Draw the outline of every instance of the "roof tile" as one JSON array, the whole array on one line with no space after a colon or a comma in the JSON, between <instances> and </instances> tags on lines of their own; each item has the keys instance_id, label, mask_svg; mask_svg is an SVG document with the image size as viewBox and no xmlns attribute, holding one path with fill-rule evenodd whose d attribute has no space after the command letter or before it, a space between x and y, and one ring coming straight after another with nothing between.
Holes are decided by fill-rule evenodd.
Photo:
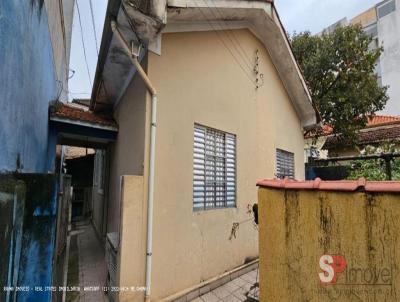
<instances>
[{"instance_id":1,"label":"roof tile","mask_svg":"<svg viewBox=\"0 0 400 302\"><path fill-rule=\"evenodd\" d=\"M117 124L113 118L107 115L103 114L96 113L90 110L84 106L68 104L58 102L50 107L50 117L54 117L62 119L82 122L86 122L95 125L107 126L109 127L118 128Z\"/></svg>"},{"instance_id":2,"label":"roof tile","mask_svg":"<svg viewBox=\"0 0 400 302\"><path fill-rule=\"evenodd\" d=\"M380 127L382 126L400 124L400 116L380 115L376 115L369 119L369 120L365 128L369 128ZM327 125L323 125L322 128L322 135L325 136L333 134L333 129L331 126ZM308 138L314 136L312 135L314 134L310 133L305 137Z\"/></svg>"},{"instance_id":3,"label":"roof tile","mask_svg":"<svg viewBox=\"0 0 400 302\"><path fill-rule=\"evenodd\" d=\"M358 190L367 192L382 193L386 192L389 193L400 193L400 181L367 181L362 178L358 180L352 181L348 180L336 181L323 181L319 178L317 178L313 181L299 181L287 179L270 179L262 180L257 183L257 186L271 188L290 190L310 190L333 191L342 191L353 192Z\"/></svg>"},{"instance_id":4,"label":"roof tile","mask_svg":"<svg viewBox=\"0 0 400 302\"><path fill-rule=\"evenodd\" d=\"M400 122L399 125L394 125L383 128L378 128L376 129L372 128L368 128L363 131L358 133L358 140L357 145L363 145L372 144L382 142L395 142L400 140ZM331 136L327 138L325 145L326 148L330 148L335 145L339 143L339 138L336 136Z\"/></svg>"}]
</instances>

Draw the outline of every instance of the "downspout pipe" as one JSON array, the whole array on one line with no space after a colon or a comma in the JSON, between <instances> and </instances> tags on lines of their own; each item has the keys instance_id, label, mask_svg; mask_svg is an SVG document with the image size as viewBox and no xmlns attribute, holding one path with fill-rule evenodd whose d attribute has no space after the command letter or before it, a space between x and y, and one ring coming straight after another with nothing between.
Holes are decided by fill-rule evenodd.
<instances>
[{"instance_id":1,"label":"downspout pipe","mask_svg":"<svg viewBox=\"0 0 400 302\"><path fill-rule=\"evenodd\" d=\"M145 83L146 86L152 97L151 106L151 121L150 144L150 157L148 181L147 219L147 232L146 255L146 265L145 288L145 301L150 302L151 277L152 263L152 248L153 226L153 217L154 195L154 181L155 159L155 150L157 121L156 117L157 105L157 92L146 73L143 69L138 60L138 56L134 54L122 35L118 28L116 21L112 20L111 23L111 27L113 32L128 56L130 60Z\"/></svg>"}]
</instances>

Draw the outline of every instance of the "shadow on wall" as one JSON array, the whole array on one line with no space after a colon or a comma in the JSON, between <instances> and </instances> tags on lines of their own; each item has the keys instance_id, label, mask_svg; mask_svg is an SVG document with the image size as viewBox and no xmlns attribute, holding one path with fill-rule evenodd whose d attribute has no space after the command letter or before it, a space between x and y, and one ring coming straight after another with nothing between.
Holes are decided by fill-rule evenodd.
<instances>
[{"instance_id":1,"label":"shadow on wall","mask_svg":"<svg viewBox=\"0 0 400 302\"><path fill-rule=\"evenodd\" d=\"M41 12L44 4L44 0L30 0L31 4L31 7L32 9L37 6L39 7L39 15Z\"/></svg>"}]
</instances>

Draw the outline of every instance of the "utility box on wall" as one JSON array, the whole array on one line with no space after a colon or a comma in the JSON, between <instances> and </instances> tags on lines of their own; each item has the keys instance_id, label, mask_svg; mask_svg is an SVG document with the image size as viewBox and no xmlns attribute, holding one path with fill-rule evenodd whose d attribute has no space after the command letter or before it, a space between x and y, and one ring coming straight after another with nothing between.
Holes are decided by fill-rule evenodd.
<instances>
[{"instance_id":1,"label":"utility box on wall","mask_svg":"<svg viewBox=\"0 0 400 302\"><path fill-rule=\"evenodd\" d=\"M266 180L258 183L259 188L260 264L260 301L400 301L400 182L369 182L364 180L354 181L294 181L286 180Z\"/></svg>"}]
</instances>

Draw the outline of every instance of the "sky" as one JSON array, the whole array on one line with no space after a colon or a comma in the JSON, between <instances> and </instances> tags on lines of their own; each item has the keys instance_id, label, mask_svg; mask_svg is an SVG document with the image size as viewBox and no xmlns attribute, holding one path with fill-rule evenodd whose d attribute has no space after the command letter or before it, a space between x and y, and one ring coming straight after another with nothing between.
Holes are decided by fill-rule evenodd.
<instances>
[{"instance_id":1,"label":"sky","mask_svg":"<svg viewBox=\"0 0 400 302\"><path fill-rule=\"evenodd\" d=\"M287 32L291 34L294 32L299 32L308 30L315 34L319 32L326 27L345 17L351 18L366 10L382 0L275 0L276 7ZM69 82L69 99L78 98L90 98L92 85L94 80L97 61L97 53L91 14L90 7L90 0L76 0L76 4L74 10L74 15L71 48L70 69L75 72ZM91 0L93 5L93 9L98 47L100 47L105 15L107 4L107 0ZM82 31L80 27L77 6L78 4L81 17ZM84 53L85 48L89 72L87 70ZM85 46L84 48L82 44L82 33Z\"/></svg>"},{"instance_id":2,"label":"sky","mask_svg":"<svg viewBox=\"0 0 400 302\"><path fill-rule=\"evenodd\" d=\"M78 98L90 98L98 58L90 8L90 0L75 0L71 46L70 67L70 79L68 84L69 88L69 99ZM101 39L103 28L107 4L107 0L91 0L93 8L94 22L96 30L97 43L97 47L100 48ZM84 49L85 49L90 75L90 80L88 73L84 53ZM81 32L77 7L79 7L80 16L81 16L82 31ZM82 38L82 32L85 46L83 49Z\"/></svg>"},{"instance_id":3,"label":"sky","mask_svg":"<svg viewBox=\"0 0 400 302\"><path fill-rule=\"evenodd\" d=\"M312 33L318 33L328 26L345 17L350 19L370 8L382 0L300 0L275 0L275 4L277 8L286 30L291 34L295 31L298 32L308 30Z\"/></svg>"}]
</instances>

